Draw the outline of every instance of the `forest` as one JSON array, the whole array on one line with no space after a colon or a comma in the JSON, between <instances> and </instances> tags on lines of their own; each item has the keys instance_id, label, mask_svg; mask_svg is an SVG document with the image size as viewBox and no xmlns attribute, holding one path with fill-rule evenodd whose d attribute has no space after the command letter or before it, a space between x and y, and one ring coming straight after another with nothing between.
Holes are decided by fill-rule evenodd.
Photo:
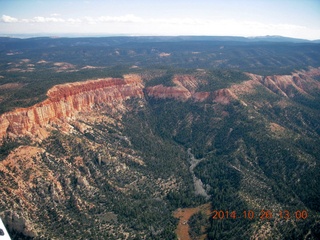
<instances>
[{"instance_id":1,"label":"forest","mask_svg":"<svg viewBox=\"0 0 320 240\"><path fill-rule=\"evenodd\" d=\"M159 99L145 95L143 99L127 99L124 103L125 111L115 111L109 107L104 107L82 114L67 123L74 129L67 134L62 128L53 129L48 137L40 141L26 137L13 139L5 138L0 148L0 193L0 217L10 213L29 224L34 234L26 235L18 229L9 228L12 239L51 239L177 239L176 231L178 220L173 215L174 210L200 206L207 203L211 204L212 214L195 213L188 221L190 237L197 240L203 234L209 239L315 239L320 239L320 167L320 105L320 90L309 88L306 95L292 90L292 96L285 97L260 84L253 91L238 96L226 104L210 100L199 102L191 100ZM48 89L57 84L109 77L121 77L125 74L134 73L142 77L144 88L162 84L167 87L175 86L173 78L179 75L188 75L198 80L196 91L213 92L249 81L247 72L263 76L289 74L298 70L303 71L320 66L320 43L311 42L281 41L277 42L231 38L177 37L109 38L45 38L23 39L0 38L0 115L19 107L28 107L45 100ZM209 199L195 193L195 184L191 174L188 148L199 163L193 168L196 178L201 180ZM24 147L28 149L37 149L38 153L29 157L21 157L12 165L1 165L15 156L13 151ZM214 211L235 212L243 218L223 217L214 218ZM273 212L273 218L262 220L258 217L262 210ZM308 217L296 219L296 211L307 211ZM11 194L24 186L27 190L21 196ZM250 211L255 212L256 218L242 217ZM285 211L290 212L290 219L280 216ZM314 81L319 82L320 78L315 76ZM26 161L32 162L32 169Z\"/></svg>"}]
</instances>

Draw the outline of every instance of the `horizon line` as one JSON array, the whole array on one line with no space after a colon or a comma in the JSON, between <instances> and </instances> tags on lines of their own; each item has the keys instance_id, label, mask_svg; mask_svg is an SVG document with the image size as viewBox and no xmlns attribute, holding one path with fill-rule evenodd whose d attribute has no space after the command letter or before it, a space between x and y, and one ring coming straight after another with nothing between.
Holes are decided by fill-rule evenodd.
<instances>
[{"instance_id":1,"label":"horizon line","mask_svg":"<svg viewBox=\"0 0 320 240\"><path fill-rule=\"evenodd\" d=\"M246 39L273 38L278 38L296 40L311 41L309 42L315 41L319 41L320 39L311 39L303 38L291 37L280 35L264 35L252 36L230 35L207 35L203 34L199 35L170 35L163 34L163 35L142 34L122 33L0 33L0 37L16 38L23 39L34 38L38 37L59 38L71 38L100 37L219 37L242 38Z\"/></svg>"}]
</instances>

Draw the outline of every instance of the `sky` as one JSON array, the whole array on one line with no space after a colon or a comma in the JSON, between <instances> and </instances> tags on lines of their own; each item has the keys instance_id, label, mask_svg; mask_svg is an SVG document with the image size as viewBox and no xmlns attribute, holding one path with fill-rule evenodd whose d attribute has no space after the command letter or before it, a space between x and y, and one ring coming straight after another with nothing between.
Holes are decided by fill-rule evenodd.
<instances>
[{"instance_id":1,"label":"sky","mask_svg":"<svg viewBox=\"0 0 320 240\"><path fill-rule=\"evenodd\" d=\"M313 40L320 39L320 0L156 0L31 0L0 0L0 35L29 34L55 36L70 34L79 35L150 35L154 36L163 35L175 36L180 35L236 36L253 37L257 36L276 35Z\"/></svg>"}]
</instances>

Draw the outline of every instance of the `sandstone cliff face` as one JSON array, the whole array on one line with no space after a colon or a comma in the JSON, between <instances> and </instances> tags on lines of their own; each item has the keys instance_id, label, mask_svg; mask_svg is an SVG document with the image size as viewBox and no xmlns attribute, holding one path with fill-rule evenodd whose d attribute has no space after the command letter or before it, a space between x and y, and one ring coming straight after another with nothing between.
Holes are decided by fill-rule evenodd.
<instances>
[{"instance_id":1,"label":"sandstone cliff face","mask_svg":"<svg viewBox=\"0 0 320 240\"><path fill-rule=\"evenodd\" d=\"M125 100L132 97L143 98L143 87L141 79L138 77L133 75L129 75L121 79L110 78L58 85L50 89L47 94L48 95L48 99L40 103L28 108L21 108L11 112L0 115L0 137L7 135L12 136L16 136L28 134L37 135L40 137L45 134L43 127L50 123L62 121L74 116L79 112L88 111L93 108L99 106L107 106L105 105L116 107Z\"/></svg>"},{"instance_id":2,"label":"sandstone cliff face","mask_svg":"<svg viewBox=\"0 0 320 240\"><path fill-rule=\"evenodd\" d=\"M298 71L291 74L293 75L275 75L271 76L261 77L257 80L261 83L266 87L275 93L285 97L291 98L299 94L308 95L308 92L312 92L314 88L315 89L320 89L320 83L314 80L314 77L320 76L320 68L314 68L307 71Z\"/></svg>"},{"instance_id":3,"label":"sandstone cliff face","mask_svg":"<svg viewBox=\"0 0 320 240\"><path fill-rule=\"evenodd\" d=\"M216 102L222 104L229 104L230 102L230 101L238 99L236 95L231 91L228 89L221 89L214 92L213 91L213 96L214 102Z\"/></svg>"},{"instance_id":4,"label":"sandstone cliff face","mask_svg":"<svg viewBox=\"0 0 320 240\"><path fill-rule=\"evenodd\" d=\"M227 89L220 89L216 91L212 92L203 92L201 91L197 92L197 88L199 87L201 80L189 75L175 75L172 81L176 86L171 87L167 87L162 85L158 85L151 87L146 87L146 92L148 96L158 99L174 99L182 101L186 101L190 99L197 102L210 101L217 102L223 104L228 104L231 100L237 99L236 95L231 92Z\"/></svg>"},{"instance_id":5,"label":"sandstone cliff face","mask_svg":"<svg viewBox=\"0 0 320 240\"><path fill-rule=\"evenodd\" d=\"M170 98L179 100L184 101L188 100L192 95L187 89L182 86L167 87L162 85L155 85L157 86L149 87L146 90L148 96L151 97L159 99L168 99Z\"/></svg>"},{"instance_id":6,"label":"sandstone cliff face","mask_svg":"<svg viewBox=\"0 0 320 240\"><path fill-rule=\"evenodd\" d=\"M298 94L307 95L315 89L320 89L320 82L314 80L314 78L320 76L320 68L312 68L308 71L298 71L291 74L293 75L280 75L266 76L266 77L248 73L248 79L252 79L239 84L235 84L227 88L217 90L213 92L197 92L197 89L201 80L189 75L175 75L172 81L176 86L168 87L162 85L158 85L146 88L146 92L148 96L158 99L174 99L182 101L186 101L190 99L197 102L209 101L210 102L216 102L222 104L228 104L234 100L238 100L238 95L246 94L254 91L254 88L259 85L267 88L273 92L284 97L289 98L295 97Z\"/></svg>"},{"instance_id":7,"label":"sandstone cliff face","mask_svg":"<svg viewBox=\"0 0 320 240\"><path fill-rule=\"evenodd\" d=\"M210 92L196 92L192 95L192 99L196 102L202 102L208 99L210 99L208 98L212 95L211 94Z\"/></svg>"},{"instance_id":8,"label":"sandstone cliff face","mask_svg":"<svg viewBox=\"0 0 320 240\"><path fill-rule=\"evenodd\" d=\"M14 136L27 134L46 138L46 129L54 125L64 126L69 122L76 130L77 134L70 134L69 138L53 138L59 141L55 149L50 147L56 143L49 138L36 146L21 146L13 150L5 159L0 161L0 174L2 185L0 205L9 208L0 213L1 218L8 224L10 230L18 232L30 237L43 238L52 231L56 234L57 230L47 228L52 223L66 226L63 230L74 231L78 226L85 231L97 228L94 232L101 233L97 230L110 229L117 233L125 223L121 222L112 228L109 222L96 221L103 217L99 210L106 211L106 199L111 199L120 192L128 196L131 190L136 194L138 189L141 193L146 194L145 189L153 189L151 196L164 196L173 189L177 189L182 184L174 177L167 179L153 178L152 174L144 175L146 170L141 171L135 165L148 166L148 162L141 157L140 153L131 148L130 138L121 132L121 120L115 116L103 114L98 110L110 105L110 109L122 109L129 106L123 104L124 100L132 97L144 99L144 93L153 98L174 99L180 101L192 101L212 103L215 111L223 117L229 114L224 108L220 109L221 104L229 104L232 100L238 100L245 105L242 95L254 93L258 87L263 87L283 96L283 102L297 93L308 94L315 88L320 89L319 82L313 78L320 75L320 69L296 72L291 75L265 77L252 74L248 74L248 80L213 92L204 92L198 91L200 79L186 75L176 75L173 80L176 86L168 87L160 85L144 89L141 78L134 75L126 76L122 79L106 79L59 85L49 90L47 100L32 107L18 109L0 116L0 134ZM275 137L286 134L286 128L272 121L268 126ZM186 125L196 122L196 114L189 113L186 118ZM93 141L88 138L83 138L85 132L102 141ZM211 118L210 123L215 124L223 119ZM96 122L100 126L104 124L107 128L100 129L94 126ZM81 216L81 220L77 226L77 219L73 216ZM89 227L83 226L84 222L93 223ZM60 228L59 234L66 234ZM109 194L115 191L115 195ZM109 132L105 129L114 130Z\"/></svg>"},{"instance_id":9,"label":"sandstone cliff face","mask_svg":"<svg viewBox=\"0 0 320 240\"><path fill-rule=\"evenodd\" d=\"M195 76L189 75L175 75L172 81L178 86L185 88L189 91L189 92L194 93L198 87L201 80L194 77Z\"/></svg>"},{"instance_id":10,"label":"sandstone cliff face","mask_svg":"<svg viewBox=\"0 0 320 240\"><path fill-rule=\"evenodd\" d=\"M197 79L193 76L189 75L175 75L172 81L175 85L176 86L171 87L167 87L162 85L158 85L146 88L147 95L154 98L161 99L165 99L170 98L182 101L185 101L191 98L195 92L197 88L199 83Z\"/></svg>"},{"instance_id":11,"label":"sandstone cliff face","mask_svg":"<svg viewBox=\"0 0 320 240\"><path fill-rule=\"evenodd\" d=\"M11 112L6 113L0 116L0 138L7 136L13 137L23 135L28 135L43 138L47 137L46 127L50 127L53 123L62 125L69 119L75 116L80 112L87 112L96 107L108 106L112 109L118 109L122 107L122 102L127 99L132 97L139 98L144 98L144 88L141 77L134 75L126 75L123 79L117 78L110 78L86 81L86 82L69 83L55 86L48 91L48 99L40 103L28 108L21 108ZM300 94L307 95L315 89L320 89L320 82L313 79L320 76L320 68L313 68L308 71L298 71L288 75L261 76L253 74L247 74L250 80L222 89L212 92L196 92L202 80L190 75L175 75L172 81L175 85L170 87L159 85L145 88L145 94L149 97L159 99L174 99L180 101L185 101L190 100L198 102L208 101L223 104L228 104L234 100L238 100L239 95L251 92L258 85L266 87L271 91L286 98L290 98Z\"/></svg>"}]
</instances>

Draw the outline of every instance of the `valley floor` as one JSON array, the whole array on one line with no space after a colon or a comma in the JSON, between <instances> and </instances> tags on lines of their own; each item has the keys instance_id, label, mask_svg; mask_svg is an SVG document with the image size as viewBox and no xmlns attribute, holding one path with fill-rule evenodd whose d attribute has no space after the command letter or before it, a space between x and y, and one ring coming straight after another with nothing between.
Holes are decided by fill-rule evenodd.
<instances>
[{"instance_id":1,"label":"valley floor","mask_svg":"<svg viewBox=\"0 0 320 240\"><path fill-rule=\"evenodd\" d=\"M177 209L174 213L174 217L179 219L179 222L175 231L179 240L191 240L191 238L189 234L189 230L190 228L188 222L192 215L197 214L195 213L201 212L205 213L206 216L209 217L211 213L211 204L207 203L194 208L182 208ZM202 240L206 239L206 234L204 234L198 238L198 239Z\"/></svg>"}]
</instances>

